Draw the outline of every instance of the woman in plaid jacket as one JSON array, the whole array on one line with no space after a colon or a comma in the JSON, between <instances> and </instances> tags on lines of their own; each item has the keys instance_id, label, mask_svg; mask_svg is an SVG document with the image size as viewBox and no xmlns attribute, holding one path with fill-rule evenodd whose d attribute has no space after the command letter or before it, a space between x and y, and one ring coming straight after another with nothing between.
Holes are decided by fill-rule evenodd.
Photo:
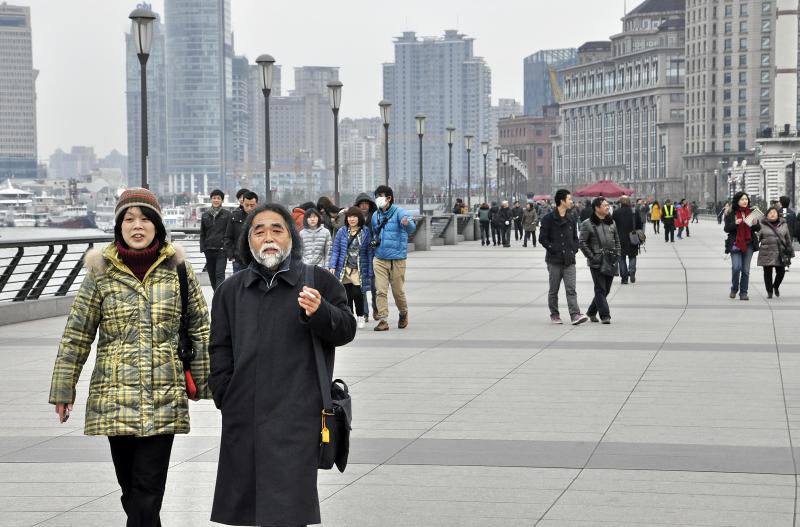
<instances>
[{"instance_id":1,"label":"woman in plaid jacket","mask_svg":"<svg viewBox=\"0 0 800 527\"><path fill-rule=\"evenodd\" d=\"M180 290L177 266L185 260L182 249L168 242L157 198L147 189L129 189L122 194L116 207L115 241L104 248L91 250L85 255L86 274L71 309L55 363L49 400L55 406L60 422L66 422L76 397L76 385L97 333L99 337L86 408L84 434L108 436L117 477L122 490L122 503L130 525L153 526L160 525L159 517L174 434L189 432L188 400L183 365L177 355L181 310ZM188 281L188 326L196 356L190 366L197 388L196 398L210 398L207 380L209 368L208 352L209 320L206 303L191 267L186 265Z\"/></svg>"}]
</instances>

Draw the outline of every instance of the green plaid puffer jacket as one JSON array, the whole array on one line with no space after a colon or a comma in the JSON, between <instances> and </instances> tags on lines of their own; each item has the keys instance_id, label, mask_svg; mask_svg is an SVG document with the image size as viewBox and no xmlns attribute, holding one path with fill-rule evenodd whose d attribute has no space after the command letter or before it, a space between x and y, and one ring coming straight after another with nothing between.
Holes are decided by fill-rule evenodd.
<instances>
[{"instance_id":1,"label":"green plaid puffer jacket","mask_svg":"<svg viewBox=\"0 0 800 527\"><path fill-rule=\"evenodd\" d=\"M96 360L90 383L84 431L86 435L123 435L146 436L189 432L188 402L182 364L176 355L181 307L177 264L184 260L183 249L168 243L141 283L121 260L114 245L110 244L103 249L92 249L84 256L88 271L72 306L55 363L49 399L50 403L72 403L75 399L75 387L99 328ZM201 398L211 398L207 382L209 370L208 342L209 336L208 308L191 266L186 265L189 282L189 332L197 354L190 367Z\"/></svg>"}]
</instances>

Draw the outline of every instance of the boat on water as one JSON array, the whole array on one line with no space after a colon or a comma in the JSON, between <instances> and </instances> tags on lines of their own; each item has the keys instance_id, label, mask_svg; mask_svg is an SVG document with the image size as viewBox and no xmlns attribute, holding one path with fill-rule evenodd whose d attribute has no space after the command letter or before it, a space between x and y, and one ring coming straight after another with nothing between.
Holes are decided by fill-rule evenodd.
<instances>
[{"instance_id":1,"label":"boat on water","mask_svg":"<svg viewBox=\"0 0 800 527\"><path fill-rule=\"evenodd\" d=\"M9 222L12 227L37 227L37 221L35 217L32 213L24 212L15 212L9 221Z\"/></svg>"},{"instance_id":2,"label":"boat on water","mask_svg":"<svg viewBox=\"0 0 800 527\"><path fill-rule=\"evenodd\" d=\"M165 207L162 211L162 217L165 225L168 229L183 228L185 227L186 213L186 209L183 207L172 206L174 207Z\"/></svg>"},{"instance_id":3,"label":"boat on water","mask_svg":"<svg viewBox=\"0 0 800 527\"><path fill-rule=\"evenodd\" d=\"M58 210L56 213L50 215L48 226L58 228L83 229L93 229L98 227L95 218L95 213L89 211L85 205L68 205Z\"/></svg>"},{"instance_id":4,"label":"boat on water","mask_svg":"<svg viewBox=\"0 0 800 527\"><path fill-rule=\"evenodd\" d=\"M102 204L98 204L95 209L95 220L97 228L109 232L114 229L115 220L115 216L114 214L116 205L112 203L106 203Z\"/></svg>"}]
</instances>

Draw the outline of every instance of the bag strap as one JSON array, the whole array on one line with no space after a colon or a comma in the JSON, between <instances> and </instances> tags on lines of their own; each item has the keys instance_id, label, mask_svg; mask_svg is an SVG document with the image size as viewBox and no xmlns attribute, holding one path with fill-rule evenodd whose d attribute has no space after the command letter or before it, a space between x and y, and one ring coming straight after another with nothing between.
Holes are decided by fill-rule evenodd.
<instances>
[{"instance_id":1,"label":"bag strap","mask_svg":"<svg viewBox=\"0 0 800 527\"><path fill-rule=\"evenodd\" d=\"M333 412L333 406L330 388L330 377L328 374L321 343L316 335L310 331L313 345L317 373L323 404L323 411ZM311 288L315 288L314 274L316 266L304 265L305 271L305 285Z\"/></svg>"},{"instance_id":2,"label":"bag strap","mask_svg":"<svg viewBox=\"0 0 800 527\"><path fill-rule=\"evenodd\" d=\"M776 238L781 249L781 252L788 252L788 248L784 243L780 234L777 228L773 226L770 222L767 222L767 225L772 229L776 236Z\"/></svg>"},{"instance_id":3,"label":"bag strap","mask_svg":"<svg viewBox=\"0 0 800 527\"><path fill-rule=\"evenodd\" d=\"M606 250L605 246L604 246L606 239L604 234L601 238L598 230L596 224L592 223L590 218L589 220L594 230L596 235L600 241L601 249L601 254L605 252Z\"/></svg>"},{"instance_id":4,"label":"bag strap","mask_svg":"<svg viewBox=\"0 0 800 527\"><path fill-rule=\"evenodd\" d=\"M396 209L389 215L385 215L381 222L377 228L375 234L375 238L379 238L383 229L394 215L396 211Z\"/></svg>"},{"instance_id":5,"label":"bag strap","mask_svg":"<svg viewBox=\"0 0 800 527\"><path fill-rule=\"evenodd\" d=\"M181 312L179 330L179 339L182 345L179 348L179 358L183 363L184 369L188 370L195 355L189 333L188 294L188 277L185 262L182 262L177 265L176 269L179 281L179 288L181 304Z\"/></svg>"}]
</instances>

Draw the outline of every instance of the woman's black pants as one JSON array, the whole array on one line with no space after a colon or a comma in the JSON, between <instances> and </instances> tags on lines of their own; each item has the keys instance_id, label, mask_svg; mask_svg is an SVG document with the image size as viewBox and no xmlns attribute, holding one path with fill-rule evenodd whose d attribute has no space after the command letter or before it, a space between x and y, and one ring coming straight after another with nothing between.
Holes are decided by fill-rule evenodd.
<instances>
[{"instance_id":1,"label":"woman's black pants","mask_svg":"<svg viewBox=\"0 0 800 527\"><path fill-rule=\"evenodd\" d=\"M779 288L785 276L785 266L764 266L763 268L765 288L767 292L771 294L774 290ZM775 269L775 276L773 281L772 270Z\"/></svg>"},{"instance_id":2,"label":"woman's black pants","mask_svg":"<svg viewBox=\"0 0 800 527\"><path fill-rule=\"evenodd\" d=\"M364 308L364 300L362 291L360 286L349 283L344 285L346 292L349 305L352 313L355 307L355 313L358 317L362 317L365 315Z\"/></svg>"}]
</instances>

